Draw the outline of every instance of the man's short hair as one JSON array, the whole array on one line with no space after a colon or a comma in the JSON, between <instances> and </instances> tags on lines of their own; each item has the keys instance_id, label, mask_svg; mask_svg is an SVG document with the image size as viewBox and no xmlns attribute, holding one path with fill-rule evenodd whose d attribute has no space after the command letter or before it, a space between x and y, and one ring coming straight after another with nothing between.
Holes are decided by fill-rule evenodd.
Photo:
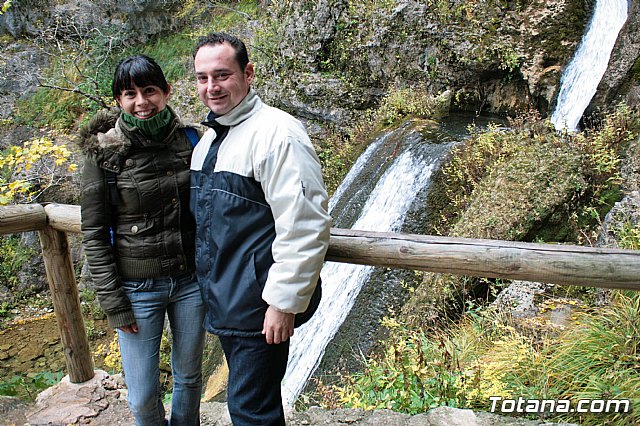
<instances>
[{"instance_id":1,"label":"man's short hair","mask_svg":"<svg viewBox=\"0 0 640 426\"><path fill-rule=\"evenodd\" d=\"M199 38L196 43L193 53L194 58L201 47L209 45L213 46L227 42L233 47L236 53L236 60L243 71L249 62L249 58L246 46L241 40L234 36L223 32L215 32Z\"/></svg>"}]
</instances>

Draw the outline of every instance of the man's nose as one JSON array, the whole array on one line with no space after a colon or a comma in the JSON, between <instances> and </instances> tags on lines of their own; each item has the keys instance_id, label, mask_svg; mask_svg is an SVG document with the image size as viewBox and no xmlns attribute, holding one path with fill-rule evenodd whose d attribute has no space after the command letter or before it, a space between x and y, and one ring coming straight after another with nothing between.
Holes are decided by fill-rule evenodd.
<instances>
[{"instance_id":1,"label":"man's nose","mask_svg":"<svg viewBox=\"0 0 640 426\"><path fill-rule=\"evenodd\" d=\"M210 79L207 86L207 90L210 92L216 92L220 90L220 86L218 81L215 79Z\"/></svg>"}]
</instances>

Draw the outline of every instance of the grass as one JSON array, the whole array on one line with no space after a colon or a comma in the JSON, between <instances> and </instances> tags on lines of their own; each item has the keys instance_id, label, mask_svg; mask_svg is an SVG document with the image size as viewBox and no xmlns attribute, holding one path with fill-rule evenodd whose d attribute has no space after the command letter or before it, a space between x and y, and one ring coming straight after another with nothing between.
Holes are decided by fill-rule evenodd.
<instances>
[{"instance_id":1,"label":"grass","mask_svg":"<svg viewBox=\"0 0 640 426\"><path fill-rule=\"evenodd\" d=\"M62 372L39 372L20 375L15 375L11 377L0 380L0 395L17 397L23 399L34 400L39 392L58 383L65 374Z\"/></svg>"},{"instance_id":2,"label":"grass","mask_svg":"<svg viewBox=\"0 0 640 426\"><path fill-rule=\"evenodd\" d=\"M580 399L596 400L629 399L633 408L631 413L569 413L557 415L550 413L529 413L529 417L559 421L578 422L585 425L631 425L640 422L640 398L637 390L640 385L640 353L637 348L640 337L640 293L615 292L612 297L612 305L601 311L589 309L576 313L564 331L561 327L548 329L544 341L532 337L532 329L495 310L476 309L468 311L459 323L451 324L448 330L432 333L412 329L393 319L385 319L384 325L390 328L392 337L383 344L384 352L365 361L362 371L342 377L342 383L324 388L323 401L327 407L344 406L365 409L389 409L411 414L420 413L441 405L491 412L492 398L536 400L566 400L575 405Z\"/></svg>"}]
</instances>

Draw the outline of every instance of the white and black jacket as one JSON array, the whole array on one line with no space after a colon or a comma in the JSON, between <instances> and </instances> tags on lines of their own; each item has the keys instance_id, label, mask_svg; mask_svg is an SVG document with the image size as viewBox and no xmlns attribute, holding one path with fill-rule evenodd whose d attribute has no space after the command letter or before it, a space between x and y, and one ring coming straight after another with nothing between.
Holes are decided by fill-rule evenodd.
<instances>
[{"instance_id":1,"label":"white and black jacket","mask_svg":"<svg viewBox=\"0 0 640 426\"><path fill-rule=\"evenodd\" d=\"M252 89L239 105L210 124L229 126L208 129L194 150L191 165L191 209L196 219L196 268L207 310L205 328L210 332L221 335L260 335L266 310L269 305L281 311L298 314L305 313L310 304L317 304L319 296L317 284L329 241L330 218L327 212L328 196L322 179L320 163L302 123L285 112L264 104Z\"/></svg>"}]
</instances>

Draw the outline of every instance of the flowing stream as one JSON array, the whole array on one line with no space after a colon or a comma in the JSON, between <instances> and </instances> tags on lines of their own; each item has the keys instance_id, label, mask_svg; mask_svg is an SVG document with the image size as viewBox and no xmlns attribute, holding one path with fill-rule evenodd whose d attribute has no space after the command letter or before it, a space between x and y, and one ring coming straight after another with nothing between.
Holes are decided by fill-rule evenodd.
<instances>
[{"instance_id":1,"label":"flowing stream","mask_svg":"<svg viewBox=\"0 0 640 426\"><path fill-rule=\"evenodd\" d=\"M334 227L383 232L400 232L407 214L418 195L428 189L430 177L448 150L461 138L445 131L442 124L433 123L421 126L408 121L403 126L376 139L359 158L329 202ZM370 266L331 262L326 262L322 270L323 298L317 312L309 322L298 329L292 338L288 365L282 388L284 406L291 406L302 391L306 383L320 363L327 347L350 312L363 286L370 277L375 268Z\"/></svg>"},{"instance_id":2,"label":"flowing stream","mask_svg":"<svg viewBox=\"0 0 640 426\"><path fill-rule=\"evenodd\" d=\"M556 108L552 115L551 120L557 130L577 131L579 122L585 110L596 92L597 87L607 68L610 56L619 32L627 19L628 9L628 0L597 0L590 23L573 58L562 75L561 85Z\"/></svg>"}]
</instances>

